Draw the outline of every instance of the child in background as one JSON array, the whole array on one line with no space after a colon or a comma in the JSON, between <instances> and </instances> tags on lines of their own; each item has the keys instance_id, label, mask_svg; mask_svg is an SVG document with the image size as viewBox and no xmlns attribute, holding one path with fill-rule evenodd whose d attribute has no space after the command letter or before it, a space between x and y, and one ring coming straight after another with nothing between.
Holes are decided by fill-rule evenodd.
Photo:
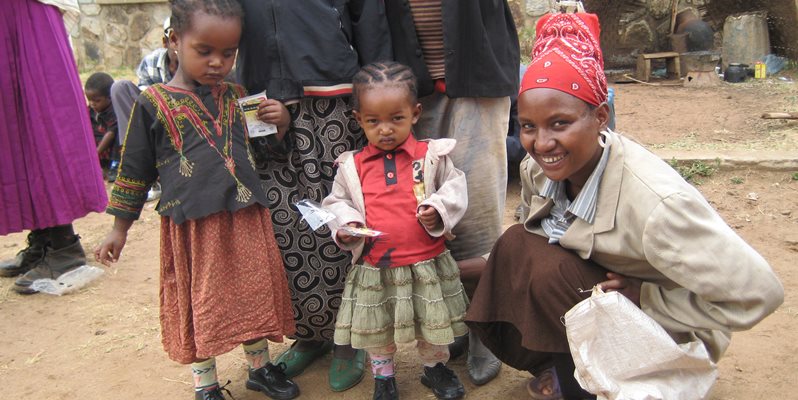
<instances>
[{"instance_id":1,"label":"child in background","mask_svg":"<svg viewBox=\"0 0 798 400\"><path fill-rule=\"evenodd\" d=\"M86 97L89 103L89 114L96 144L100 164L109 182L115 182L119 158L119 146L116 145L117 121L110 95L114 79L106 73L98 72L91 75L87 80L84 87Z\"/></svg>"},{"instance_id":2,"label":"child in background","mask_svg":"<svg viewBox=\"0 0 798 400\"><path fill-rule=\"evenodd\" d=\"M285 272L275 240L266 199L253 165L242 114L236 100L244 94L243 87L222 81L233 67L242 27L242 10L237 0L171 0L173 30L169 39L177 50L180 65L169 84L156 84L146 89L134 104L124 145L120 170L107 212L115 216L114 227L105 240L95 251L95 258L104 264L117 261L125 244L129 228L139 216L151 184L159 177L163 183L163 193L157 210L161 215L160 317L164 349L172 360L191 366L195 387L195 399L208 400L225 399L216 375L215 356L227 352L242 343L249 369L246 387L276 399L292 399L300 394L297 385L285 376L284 367L270 363L267 339L278 342L295 331ZM278 129L286 131L289 119L287 110L275 101L274 112L279 114Z\"/></svg>"},{"instance_id":3,"label":"child in background","mask_svg":"<svg viewBox=\"0 0 798 400\"><path fill-rule=\"evenodd\" d=\"M367 349L375 381L374 399L398 399L393 362L397 344L417 340L417 348L424 363L424 372L420 379L440 399L456 399L464 396L464 387L452 370L445 365L449 358L448 344L468 332L463 320L468 302L460 279L458 266L443 243L467 209L465 174L454 167L447 155L456 146L453 139L417 141L410 131L422 112L418 102L415 76L407 66L392 61L367 65L353 77L353 104L355 118L364 130L369 143L365 149L343 153L337 160L338 169L331 193L322 204L335 214L344 226L368 228L383 232L384 236L366 239L354 236L339 228L332 233L341 248L352 251L353 266L348 275L336 323L335 344Z\"/></svg>"}]
</instances>

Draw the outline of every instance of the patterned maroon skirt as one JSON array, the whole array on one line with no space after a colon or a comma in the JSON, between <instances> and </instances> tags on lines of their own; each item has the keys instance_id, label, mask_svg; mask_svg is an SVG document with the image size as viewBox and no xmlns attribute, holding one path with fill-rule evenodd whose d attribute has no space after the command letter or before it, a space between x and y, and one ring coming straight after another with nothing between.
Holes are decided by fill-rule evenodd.
<instances>
[{"instance_id":1,"label":"patterned maroon skirt","mask_svg":"<svg viewBox=\"0 0 798 400\"><path fill-rule=\"evenodd\" d=\"M160 314L163 347L172 360L185 364L226 353L243 342L265 337L272 341L281 342L284 335L293 335L295 328L285 271L279 250L275 242L269 211L257 204L235 212L221 212L176 226L169 217L161 217L161 267Z\"/></svg>"}]
</instances>

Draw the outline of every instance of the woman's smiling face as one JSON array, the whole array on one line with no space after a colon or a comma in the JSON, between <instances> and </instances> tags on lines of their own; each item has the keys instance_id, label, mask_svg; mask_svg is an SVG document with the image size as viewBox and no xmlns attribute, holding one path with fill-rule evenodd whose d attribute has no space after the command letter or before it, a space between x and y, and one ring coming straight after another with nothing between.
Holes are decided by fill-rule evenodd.
<instances>
[{"instance_id":1,"label":"woman's smiling face","mask_svg":"<svg viewBox=\"0 0 798 400\"><path fill-rule=\"evenodd\" d=\"M567 181L578 190L582 187L596 166L602 154L602 149L598 143L599 131L605 128L609 117L608 107L604 104L595 108L577 97L558 90L545 88L534 88L521 93L518 99L518 119L521 127L520 140L525 149L541 167L548 178L554 181Z\"/></svg>"}]
</instances>

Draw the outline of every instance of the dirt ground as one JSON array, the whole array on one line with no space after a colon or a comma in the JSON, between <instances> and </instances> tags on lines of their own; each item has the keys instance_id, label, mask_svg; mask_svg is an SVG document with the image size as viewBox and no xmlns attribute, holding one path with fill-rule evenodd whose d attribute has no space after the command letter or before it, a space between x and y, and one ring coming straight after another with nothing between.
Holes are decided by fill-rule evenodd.
<instances>
[{"instance_id":1,"label":"dirt ground","mask_svg":"<svg viewBox=\"0 0 798 400\"><path fill-rule=\"evenodd\" d=\"M170 361L161 349L158 319L158 270L159 220L150 203L140 220L133 226L122 259L100 279L80 292L60 297L40 294L23 298L10 290L13 278L0 278L0 383L7 399L188 399L193 394L188 368ZM698 186L729 224L770 262L786 288L786 301L776 312L752 330L736 334L730 348L719 366L721 376L713 391L711 399L793 399L798 357L798 275L794 269L798 246L798 171L721 170L701 179ZM798 152L798 121L762 120L759 114L770 111L798 111L798 90L793 82L773 80L703 89L615 84L618 128L654 150L712 151L734 149L762 153L772 149ZM479 388L468 382L464 357L450 363L466 385L468 399L528 398L523 385L529 374L504 367L497 380ZM327 388L327 371L331 359L329 355L296 379L306 399L370 399L373 383L368 374L360 385L344 393L331 393ZM397 362L400 393L404 399L433 399L432 394L417 381L420 369L413 347L401 347ZM220 381L233 380L229 388L237 400L264 398L243 388L246 366L242 351L236 350L217 359ZM92 214L74 223L88 252L100 242L113 223L109 215ZM22 248L25 232L0 237L0 259L10 258ZM509 182L505 225L510 225L519 194L518 180ZM271 345L272 358L286 349L288 342Z\"/></svg>"}]
</instances>

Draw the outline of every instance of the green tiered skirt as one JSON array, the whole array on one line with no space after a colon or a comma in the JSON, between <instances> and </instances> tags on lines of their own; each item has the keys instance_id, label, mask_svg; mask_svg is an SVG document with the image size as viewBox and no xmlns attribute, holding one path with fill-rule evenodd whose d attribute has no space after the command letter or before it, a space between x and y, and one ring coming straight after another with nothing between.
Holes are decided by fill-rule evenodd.
<instances>
[{"instance_id":1,"label":"green tiered skirt","mask_svg":"<svg viewBox=\"0 0 798 400\"><path fill-rule=\"evenodd\" d=\"M334 340L339 345L351 344L356 349L386 346L393 343L407 343L420 338L434 345L445 345L453 342L454 337L465 335L468 331L464 319L469 302L461 283L458 266L447 249L437 257L410 265L392 268L379 268L366 263L355 265L348 274L340 308L338 312Z\"/></svg>"}]
</instances>

